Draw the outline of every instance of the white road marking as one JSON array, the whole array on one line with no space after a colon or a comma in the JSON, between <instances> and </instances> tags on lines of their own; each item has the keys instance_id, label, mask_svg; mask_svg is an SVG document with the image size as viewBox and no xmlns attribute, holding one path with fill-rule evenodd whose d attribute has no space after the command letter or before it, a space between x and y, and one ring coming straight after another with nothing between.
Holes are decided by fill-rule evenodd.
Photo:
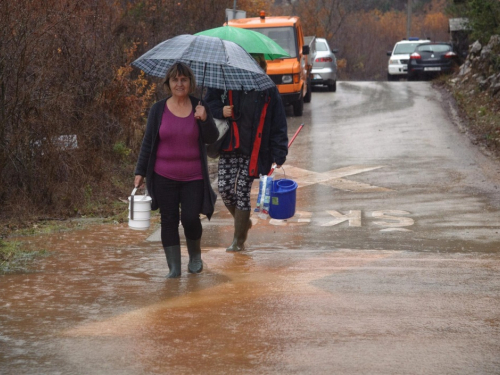
<instances>
[{"instance_id":1,"label":"white road marking","mask_svg":"<svg viewBox=\"0 0 500 375\"><path fill-rule=\"evenodd\" d=\"M348 180L343 178L344 177L383 168L385 166L361 166L363 165L345 167L321 173L315 172L287 165L283 167L285 176L291 176L293 180L297 182L299 188L318 183L328 186L347 191L358 191L362 192L367 191L392 191L392 189L385 188ZM278 173L277 178L280 178Z\"/></svg>"},{"instance_id":2,"label":"white road marking","mask_svg":"<svg viewBox=\"0 0 500 375\"><path fill-rule=\"evenodd\" d=\"M383 220L370 221L371 224L386 227L379 231L384 232L397 231L404 232L412 231L404 228L415 224L413 218L397 216L395 215L410 215L411 213L407 211L397 210L379 210L371 213L371 217ZM330 215L335 219L318 225L324 227L334 226L342 223L347 222L349 227L362 227L362 210L349 210L347 214L334 210L325 210ZM312 212L302 211L297 211L292 218L285 220L274 219L269 217L266 219L259 218L256 214L251 216L253 224L257 224L262 221L263 224L268 223L275 226L302 225L311 223Z\"/></svg>"},{"instance_id":3,"label":"white road marking","mask_svg":"<svg viewBox=\"0 0 500 375\"><path fill-rule=\"evenodd\" d=\"M345 179L333 179L320 184L330 186L337 189L346 191L363 192L368 192L379 191L381 192L392 191L392 189L385 188L371 185L359 182L349 180Z\"/></svg>"},{"instance_id":4,"label":"white road marking","mask_svg":"<svg viewBox=\"0 0 500 375\"><path fill-rule=\"evenodd\" d=\"M361 165L345 167L321 173L311 171L289 165L285 165L282 169L277 169L274 179L286 178L294 180L298 184L298 188L300 188L315 184L321 184L325 186L329 186L340 190L358 192L372 192L377 191L382 192L393 191L393 189L385 188L346 179L344 177L379 169L385 166L365 166ZM258 195L259 183L254 183L250 194L254 195Z\"/></svg>"},{"instance_id":5,"label":"white road marking","mask_svg":"<svg viewBox=\"0 0 500 375\"><path fill-rule=\"evenodd\" d=\"M261 219L256 216L252 216L257 222L261 220L265 223L269 219L269 224L277 226L283 226L291 224L294 225L303 225L307 224L311 222L312 212L300 211L296 211L294 216L291 218L286 220L274 219L269 217L268 219ZM254 220L251 221L255 224Z\"/></svg>"},{"instance_id":6,"label":"white road marking","mask_svg":"<svg viewBox=\"0 0 500 375\"><path fill-rule=\"evenodd\" d=\"M394 228L410 226L414 224L414 220L410 218L406 217L392 216L395 215L409 215L410 213L406 211L394 210L387 210L383 211L374 211L372 214L373 217L392 221L375 221L374 224L387 227Z\"/></svg>"},{"instance_id":7,"label":"white road marking","mask_svg":"<svg viewBox=\"0 0 500 375\"><path fill-rule=\"evenodd\" d=\"M343 214L337 211L333 210L327 210L327 212L335 218L335 219L327 223L322 224L321 226L333 226L343 222L348 221L350 227L361 227L361 210L350 210L348 214Z\"/></svg>"},{"instance_id":8,"label":"white road marking","mask_svg":"<svg viewBox=\"0 0 500 375\"><path fill-rule=\"evenodd\" d=\"M408 229L402 228L384 228L386 229L381 229L380 232L411 232L413 231Z\"/></svg>"}]
</instances>

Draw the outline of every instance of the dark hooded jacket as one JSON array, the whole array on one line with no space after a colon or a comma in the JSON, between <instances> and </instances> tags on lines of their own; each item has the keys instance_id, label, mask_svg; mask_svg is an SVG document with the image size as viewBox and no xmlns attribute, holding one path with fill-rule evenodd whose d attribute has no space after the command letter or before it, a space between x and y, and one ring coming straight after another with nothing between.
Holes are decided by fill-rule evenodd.
<instances>
[{"instance_id":1,"label":"dark hooded jacket","mask_svg":"<svg viewBox=\"0 0 500 375\"><path fill-rule=\"evenodd\" d=\"M148 117L147 125L138 160L135 171L135 175L140 175L146 177L146 183L148 191L152 198L151 210L158 210L158 204L156 198L156 193L153 188L154 169L159 139L158 135L167 98L166 98L155 103L151 108ZM202 166L202 171L204 183L203 202L201 214L205 215L210 219L214 211L214 207L216 199L216 195L211 186L209 177L207 157L205 144L210 144L216 141L218 137L218 131L209 108L204 103L207 113L207 117L206 121L197 121L200 135L198 141ZM199 102L198 98L190 96L190 98L194 111Z\"/></svg>"},{"instance_id":2,"label":"dark hooded jacket","mask_svg":"<svg viewBox=\"0 0 500 375\"><path fill-rule=\"evenodd\" d=\"M249 175L255 177L268 174L273 163L280 165L284 164L288 151L288 143L286 115L279 91L275 87L249 95L242 91L232 91L235 122L239 128L238 135L246 138L241 140L242 145L251 145L250 153L255 152L256 158L256 168L250 167ZM223 107L230 104L227 98L223 101L224 90L209 88L205 97L206 102L215 118L223 119ZM251 130L241 128L238 122L239 113L249 107L249 102L244 99L252 97L252 114L246 117L254 117L251 121ZM234 135L229 130L222 145L222 149L227 150L235 142ZM265 110L265 115L261 129L258 128Z\"/></svg>"}]
</instances>

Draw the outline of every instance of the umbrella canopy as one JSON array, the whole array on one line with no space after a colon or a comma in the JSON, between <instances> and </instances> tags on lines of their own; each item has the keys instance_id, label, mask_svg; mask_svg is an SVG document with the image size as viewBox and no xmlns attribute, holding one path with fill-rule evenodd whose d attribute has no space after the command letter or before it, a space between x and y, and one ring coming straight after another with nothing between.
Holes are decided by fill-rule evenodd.
<instances>
[{"instance_id":1,"label":"umbrella canopy","mask_svg":"<svg viewBox=\"0 0 500 375\"><path fill-rule=\"evenodd\" d=\"M147 74L159 77L164 77L168 69L176 62L183 62L190 66L194 73L197 83L209 87L231 90L249 90L254 89L260 91L276 86L275 84L252 57L240 46L232 42L209 36L199 36L186 34L174 37L159 44L134 61L132 65L142 70Z\"/></svg>"},{"instance_id":2,"label":"umbrella canopy","mask_svg":"<svg viewBox=\"0 0 500 375\"><path fill-rule=\"evenodd\" d=\"M272 39L261 33L252 30L229 26L219 27L202 31L193 35L203 35L217 37L224 40L231 41L241 46L249 53L263 53L266 60L273 60L279 58L290 58L290 55L277 43Z\"/></svg>"}]
</instances>

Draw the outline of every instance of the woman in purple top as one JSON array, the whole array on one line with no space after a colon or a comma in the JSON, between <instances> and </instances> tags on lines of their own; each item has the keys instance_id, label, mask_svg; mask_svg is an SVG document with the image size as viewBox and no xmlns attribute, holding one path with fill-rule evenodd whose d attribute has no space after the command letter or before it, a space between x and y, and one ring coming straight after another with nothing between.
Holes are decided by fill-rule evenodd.
<instances>
[{"instance_id":1,"label":"woman in purple top","mask_svg":"<svg viewBox=\"0 0 500 375\"><path fill-rule=\"evenodd\" d=\"M188 66L182 63L176 63L167 71L164 84L168 97L154 104L149 113L147 125L136 168L134 186L139 187L146 181L147 188L152 198L152 210L160 209L161 223L161 238L169 269L168 278L178 278L181 274L181 255L179 229L179 219L183 227L189 256L188 271L192 273L202 272L201 245L202 227L199 214L204 214L210 219L213 213L216 195L212 189L209 179L207 158L205 145L215 142L218 137L218 131L209 109L197 99L190 95L196 88L194 74Z\"/></svg>"}]
</instances>

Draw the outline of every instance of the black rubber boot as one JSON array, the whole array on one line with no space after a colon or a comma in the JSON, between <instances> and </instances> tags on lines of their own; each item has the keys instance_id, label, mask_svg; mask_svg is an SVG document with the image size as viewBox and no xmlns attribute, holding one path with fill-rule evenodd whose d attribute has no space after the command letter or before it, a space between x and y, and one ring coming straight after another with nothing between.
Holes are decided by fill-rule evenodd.
<instances>
[{"instance_id":1,"label":"black rubber boot","mask_svg":"<svg viewBox=\"0 0 500 375\"><path fill-rule=\"evenodd\" d=\"M252 223L250 219L251 211L235 209L234 226L235 227L233 243L225 250L228 252L237 252L245 250L244 244L247 238L248 232L252 225Z\"/></svg>"},{"instance_id":2,"label":"black rubber boot","mask_svg":"<svg viewBox=\"0 0 500 375\"><path fill-rule=\"evenodd\" d=\"M188 272L193 273L200 273L203 269L203 263L201 257L201 247L200 245L201 239L195 240L191 240L186 238L186 242L189 255Z\"/></svg>"},{"instance_id":3,"label":"black rubber boot","mask_svg":"<svg viewBox=\"0 0 500 375\"><path fill-rule=\"evenodd\" d=\"M181 252L180 245L176 245L174 246L164 247L165 255L166 253L167 263L170 271L166 278L177 278L181 276Z\"/></svg>"}]
</instances>

